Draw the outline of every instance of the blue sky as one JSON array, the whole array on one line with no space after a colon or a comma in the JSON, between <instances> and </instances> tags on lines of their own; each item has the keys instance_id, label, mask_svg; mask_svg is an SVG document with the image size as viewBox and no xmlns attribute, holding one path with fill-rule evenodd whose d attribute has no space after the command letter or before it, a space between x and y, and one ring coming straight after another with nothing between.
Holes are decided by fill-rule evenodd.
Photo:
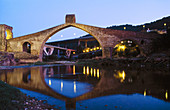
<instances>
[{"instance_id":1,"label":"blue sky","mask_svg":"<svg viewBox=\"0 0 170 110\"><path fill-rule=\"evenodd\" d=\"M55 26L65 23L65 14L76 14L76 21L79 23L96 26L101 27L107 27L112 25L129 24L135 25L142 24L153 21L159 19L163 17L170 16L170 10L169 3L170 5L170 0L0 0L0 24L6 24L13 27L13 31L14 37L16 37L37 32ZM57 33L48 41L50 41L75 38L82 35L87 34L85 32L75 28L68 28Z\"/></svg>"}]
</instances>

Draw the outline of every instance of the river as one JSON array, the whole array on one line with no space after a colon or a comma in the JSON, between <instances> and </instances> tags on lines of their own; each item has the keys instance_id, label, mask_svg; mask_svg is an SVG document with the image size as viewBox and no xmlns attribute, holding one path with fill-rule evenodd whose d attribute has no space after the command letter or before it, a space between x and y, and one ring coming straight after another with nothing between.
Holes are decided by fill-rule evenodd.
<instances>
[{"instance_id":1,"label":"river","mask_svg":"<svg viewBox=\"0 0 170 110\"><path fill-rule=\"evenodd\" d=\"M0 70L0 80L18 88L23 92L33 97L39 98L43 100L47 100L49 104L57 105L54 107L64 110L68 110L72 109L79 110L121 110L158 110L169 109L170 107L169 90L170 92L170 72L167 70L152 70L139 69L141 70L129 69L126 70L122 69L117 69L113 67L93 67L87 66L67 65L57 64L59 65L43 66L29 67L21 68L17 68Z\"/></svg>"}]
</instances>

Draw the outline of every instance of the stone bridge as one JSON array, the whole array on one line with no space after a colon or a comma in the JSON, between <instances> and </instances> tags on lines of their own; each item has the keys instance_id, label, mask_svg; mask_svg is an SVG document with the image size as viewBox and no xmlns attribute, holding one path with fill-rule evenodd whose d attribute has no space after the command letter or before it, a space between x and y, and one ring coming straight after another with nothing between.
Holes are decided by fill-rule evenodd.
<instances>
[{"instance_id":1,"label":"stone bridge","mask_svg":"<svg viewBox=\"0 0 170 110\"><path fill-rule=\"evenodd\" d=\"M21 52L25 51L25 45L28 44L30 45L30 53L38 58L37 60L42 61L43 49L44 46L47 40L56 33L66 28L70 27L74 27L82 30L92 35L99 43L102 48L102 57L105 58L110 58L110 56L112 51L111 49L116 46L115 45L119 43L123 40L131 40L139 46L140 51L142 55L147 55L151 53L153 48L152 46L153 40L160 36L158 34L141 32L126 31L109 29L103 28L87 25L76 23L75 15L66 15L66 17L65 24L62 24L45 30L35 33L19 37L13 38L12 34L12 27L10 27L6 25L0 25L0 32L1 30L0 38L0 42L1 48L0 46L0 51L15 52ZM10 34L11 36L5 35L6 30L10 30L11 32Z\"/></svg>"}]
</instances>

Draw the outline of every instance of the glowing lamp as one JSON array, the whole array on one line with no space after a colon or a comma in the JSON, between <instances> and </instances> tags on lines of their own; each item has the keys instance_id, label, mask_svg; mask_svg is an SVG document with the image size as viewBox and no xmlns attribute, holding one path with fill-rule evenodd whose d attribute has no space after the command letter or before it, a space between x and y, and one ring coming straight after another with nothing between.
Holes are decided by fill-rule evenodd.
<instances>
[{"instance_id":1,"label":"glowing lamp","mask_svg":"<svg viewBox=\"0 0 170 110\"><path fill-rule=\"evenodd\" d=\"M168 99L168 91L166 91L165 96L166 99Z\"/></svg>"},{"instance_id":2,"label":"glowing lamp","mask_svg":"<svg viewBox=\"0 0 170 110\"><path fill-rule=\"evenodd\" d=\"M146 96L146 88L144 91L144 96Z\"/></svg>"},{"instance_id":3,"label":"glowing lamp","mask_svg":"<svg viewBox=\"0 0 170 110\"><path fill-rule=\"evenodd\" d=\"M164 26L166 26L166 23L164 23Z\"/></svg>"}]
</instances>

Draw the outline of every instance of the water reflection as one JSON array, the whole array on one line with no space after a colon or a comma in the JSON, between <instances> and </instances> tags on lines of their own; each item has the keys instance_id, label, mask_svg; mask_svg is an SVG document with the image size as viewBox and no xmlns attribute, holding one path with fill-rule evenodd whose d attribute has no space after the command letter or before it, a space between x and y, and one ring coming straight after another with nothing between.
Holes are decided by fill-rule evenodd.
<instances>
[{"instance_id":1,"label":"water reflection","mask_svg":"<svg viewBox=\"0 0 170 110\"><path fill-rule=\"evenodd\" d=\"M76 82L74 80L74 93L76 93Z\"/></svg>"},{"instance_id":2,"label":"water reflection","mask_svg":"<svg viewBox=\"0 0 170 110\"><path fill-rule=\"evenodd\" d=\"M51 75L54 75L54 71L52 67L48 67L50 68L44 68L43 73L45 77L47 74L50 78Z\"/></svg>"},{"instance_id":3,"label":"water reflection","mask_svg":"<svg viewBox=\"0 0 170 110\"><path fill-rule=\"evenodd\" d=\"M49 80L49 84L51 87L51 80Z\"/></svg>"},{"instance_id":4,"label":"water reflection","mask_svg":"<svg viewBox=\"0 0 170 110\"><path fill-rule=\"evenodd\" d=\"M11 85L29 90L34 91L48 95L56 98L65 101L66 108L80 108L84 106L80 103L84 103L89 106L95 103L87 103L91 101L95 100L96 102L101 99L106 100L106 96L112 103L111 97L118 97L117 102L124 103L124 99L126 95L133 96L130 98L134 98L134 103L140 99L138 97L144 96L146 100L147 99L151 100L155 100L154 98L160 99L165 101L170 102L168 98L168 92L170 89L169 85L170 83L170 73L168 72L157 71L151 72L153 71L125 70L115 70L117 69L107 67L103 68L99 68L87 66L83 66L67 65L67 66L62 65L58 65L58 66L44 67L20 68L8 70L0 70L0 80L4 81ZM129 95L131 94L141 94L139 95ZM131 104L129 104L128 110ZM78 104L81 105L83 106L78 106ZM105 108L100 107L104 110ZM121 94L124 96L119 96ZM102 104L102 102L97 102ZM152 97L153 99L148 98ZM170 106L170 103L167 104ZM165 102L160 102L163 103Z\"/></svg>"},{"instance_id":5,"label":"water reflection","mask_svg":"<svg viewBox=\"0 0 170 110\"><path fill-rule=\"evenodd\" d=\"M91 77L98 78L99 80L100 76L100 69L98 68L92 68L91 66L91 68L88 66L83 66L83 74L84 74Z\"/></svg>"},{"instance_id":6,"label":"water reflection","mask_svg":"<svg viewBox=\"0 0 170 110\"><path fill-rule=\"evenodd\" d=\"M114 77L120 79L120 82L123 82L125 79L126 75L124 70L122 71L116 71L117 74L114 74Z\"/></svg>"},{"instance_id":7,"label":"water reflection","mask_svg":"<svg viewBox=\"0 0 170 110\"><path fill-rule=\"evenodd\" d=\"M168 90L166 90L165 97L168 101Z\"/></svg>"},{"instance_id":8,"label":"water reflection","mask_svg":"<svg viewBox=\"0 0 170 110\"><path fill-rule=\"evenodd\" d=\"M146 96L146 88L144 91L144 96Z\"/></svg>"},{"instance_id":9,"label":"water reflection","mask_svg":"<svg viewBox=\"0 0 170 110\"><path fill-rule=\"evenodd\" d=\"M63 90L63 81L61 81L61 93Z\"/></svg>"},{"instance_id":10,"label":"water reflection","mask_svg":"<svg viewBox=\"0 0 170 110\"><path fill-rule=\"evenodd\" d=\"M31 72L29 71L27 71L23 73L23 80L26 84L27 83L31 81Z\"/></svg>"},{"instance_id":11,"label":"water reflection","mask_svg":"<svg viewBox=\"0 0 170 110\"><path fill-rule=\"evenodd\" d=\"M76 73L76 67L77 66L73 65L73 75L77 74Z\"/></svg>"}]
</instances>

